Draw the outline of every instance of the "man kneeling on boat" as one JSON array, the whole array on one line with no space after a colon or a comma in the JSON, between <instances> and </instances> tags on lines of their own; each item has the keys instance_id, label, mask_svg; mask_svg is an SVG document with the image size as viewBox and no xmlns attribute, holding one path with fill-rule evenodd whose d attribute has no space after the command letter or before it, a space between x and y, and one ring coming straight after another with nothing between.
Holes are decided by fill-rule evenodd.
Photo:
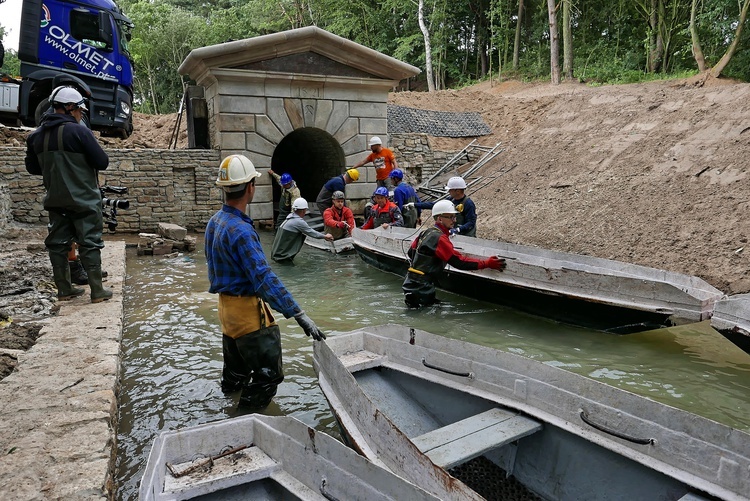
<instances>
[{"instance_id":1,"label":"man kneeling on boat","mask_svg":"<svg viewBox=\"0 0 750 501\"><path fill-rule=\"evenodd\" d=\"M405 296L405 302L409 307L416 308L440 302L435 297L435 285L438 281L440 273L448 263L455 268L462 270L493 269L502 272L506 266L505 260L497 256L492 256L484 260L467 257L455 250L449 238L450 232L456 221L457 212L452 202L444 199L435 203L431 210L436 225L423 231L413 242L408 252L410 264L402 289Z\"/></svg>"}]
</instances>

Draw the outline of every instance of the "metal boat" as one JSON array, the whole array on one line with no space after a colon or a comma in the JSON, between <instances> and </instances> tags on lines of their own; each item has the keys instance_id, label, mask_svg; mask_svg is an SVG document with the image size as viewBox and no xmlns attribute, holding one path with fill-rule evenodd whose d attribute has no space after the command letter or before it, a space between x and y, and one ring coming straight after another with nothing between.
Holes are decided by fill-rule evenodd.
<instances>
[{"instance_id":1,"label":"metal boat","mask_svg":"<svg viewBox=\"0 0 750 501\"><path fill-rule=\"evenodd\" d=\"M350 236L330 242L323 239L306 238L304 242L308 246L336 254L352 252L354 251L353 241Z\"/></svg>"},{"instance_id":2,"label":"metal boat","mask_svg":"<svg viewBox=\"0 0 750 501\"><path fill-rule=\"evenodd\" d=\"M139 499L143 501L199 499L204 500L330 500L334 499L401 500L438 500L419 488L365 459L332 437L316 431L294 418L249 415L173 431L164 432L155 439L140 486Z\"/></svg>"},{"instance_id":3,"label":"metal boat","mask_svg":"<svg viewBox=\"0 0 750 501\"><path fill-rule=\"evenodd\" d=\"M447 266L440 277L439 288L478 299L505 305L566 323L619 333L636 332L658 327L709 319L715 304L724 294L700 278L616 261L508 243L457 236L451 241L462 254L484 257L498 255L506 259L507 267L503 273L492 270L464 271ZM364 261L381 269L404 276L408 267L407 251L420 230L392 227L369 230L354 229L352 237L355 249Z\"/></svg>"},{"instance_id":4,"label":"metal boat","mask_svg":"<svg viewBox=\"0 0 750 501\"><path fill-rule=\"evenodd\" d=\"M749 433L549 365L523 357L397 325L385 325L329 337L326 342L314 344L314 365L321 387L350 447L443 500L508 499L507 489L527 488L525 495L550 500L603 500L664 499L690 501L713 499L746 500L750 491L750 437ZM488 493L488 483L498 490Z\"/></svg>"}]
</instances>

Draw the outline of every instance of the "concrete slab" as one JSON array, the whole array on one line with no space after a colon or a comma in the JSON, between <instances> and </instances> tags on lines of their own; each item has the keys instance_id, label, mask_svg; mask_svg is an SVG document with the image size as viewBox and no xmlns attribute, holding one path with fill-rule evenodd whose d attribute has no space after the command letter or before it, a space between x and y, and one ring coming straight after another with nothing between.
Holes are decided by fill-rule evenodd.
<instances>
[{"instance_id":1,"label":"concrete slab","mask_svg":"<svg viewBox=\"0 0 750 501\"><path fill-rule=\"evenodd\" d=\"M91 305L88 294L62 304L58 315L48 319L36 344L30 350L19 354L17 369L0 382L0 499L111 499L114 495L114 481L112 477L116 436L117 403L116 394L118 388L123 314L122 288L125 271L125 243L108 241L102 253L103 265L109 274L106 284L114 293L113 299Z\"/></svg>"}]
</instances>

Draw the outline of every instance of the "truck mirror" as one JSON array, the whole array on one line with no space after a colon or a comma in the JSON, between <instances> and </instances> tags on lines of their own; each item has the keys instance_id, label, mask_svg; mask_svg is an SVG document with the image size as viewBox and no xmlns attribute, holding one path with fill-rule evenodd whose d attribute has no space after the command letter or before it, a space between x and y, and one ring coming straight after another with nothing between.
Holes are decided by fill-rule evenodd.
<instances>
[{"instance_id":1,"label":"truck mirror","mask_svg":"<svg viewBox=\"0 0 750 501\"><path fill-rule=\"evenodd\" d=\"M109 13L100 10L99 15L99 36L100 40L104 42L111 47L113 41L113 37L112 26Z\"/></svg>"}]
</instances>

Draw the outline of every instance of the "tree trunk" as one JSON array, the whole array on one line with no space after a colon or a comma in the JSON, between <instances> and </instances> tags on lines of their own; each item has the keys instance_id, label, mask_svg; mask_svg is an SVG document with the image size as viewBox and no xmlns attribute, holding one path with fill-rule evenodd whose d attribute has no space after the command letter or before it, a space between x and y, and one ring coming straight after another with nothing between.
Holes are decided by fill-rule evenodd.
<instances>
[{"instance_id":1,"label":"tree trunk","mask_svg":"<svg viewBox=\"0 0 750 501\"><path fill-rule=\"evenodd\" d=\"M519 62L519 57L521 34L522 21L523 17L524 9L524 0L519 0L518 5L518 13L515 34L514 46L513 51L513 60L512 67L514 71L518 70Z\"/></svg>"},{"instance_id":2,"label":"tree trunk","mask_svg":"<svg viewBox=\"0 0 750 501\"><path fill-rule=\"evenodd\" d=\"M745 0L740 14L740 18L736 29L734 38L728 49L717 64L711 69L710 73L712 77L717 78L721 75L722 72L729 63L735 52L739 44L745 22L747 17L748 9L750 5L750 0Z\"/></svg>"},{"instance_id":3,"label":"tree trunk","mask_svg":"<svg viewBox=\"0 0 750 501\"><path fill-rule=\"evenodd\" d=\"M571 0L562 0L563 10L563 74L567 80L573 80L573 40L570 14L571 4Z\"/></svg>"},{"instance_id":4,"label":"tree trunk","mask_svg":"<svg viewBox=\"0 0 750 501\"><path fill-rule=\"evenodd\" d=\"M435 80L433 74L432 53L431 49L430 36L429 32L425 24L423 11L424 7L424 0L419 0L418 9L418 19L420 28L424 37L425 51L426 78L429 92L435 92Z\"/></svg>"},{"instance_id":5,"label":"tree trunk","mask_svg":"<svg viewBox=\"0 0 750 501\"><path fill-rule=\"evenodd\" d=\"M698 67L699 71L703 73L707 69L699 38L696 22L696 15L698 0L692 0L692 4L691 11L689 29L692 42L692 51Z\"/></svg>"},{"instance_id":6,"label":"tree trunk","mask_svg":"<svg viewBox=\"0 0 750 501\"><path fill-rule=\"evenodd\" d=\"M559 38L556 14L555 0L547 0L549 17L550 52L551 82L556 85L559 84L561 79L559 61Z\"/></svg>"}]
</instances>

